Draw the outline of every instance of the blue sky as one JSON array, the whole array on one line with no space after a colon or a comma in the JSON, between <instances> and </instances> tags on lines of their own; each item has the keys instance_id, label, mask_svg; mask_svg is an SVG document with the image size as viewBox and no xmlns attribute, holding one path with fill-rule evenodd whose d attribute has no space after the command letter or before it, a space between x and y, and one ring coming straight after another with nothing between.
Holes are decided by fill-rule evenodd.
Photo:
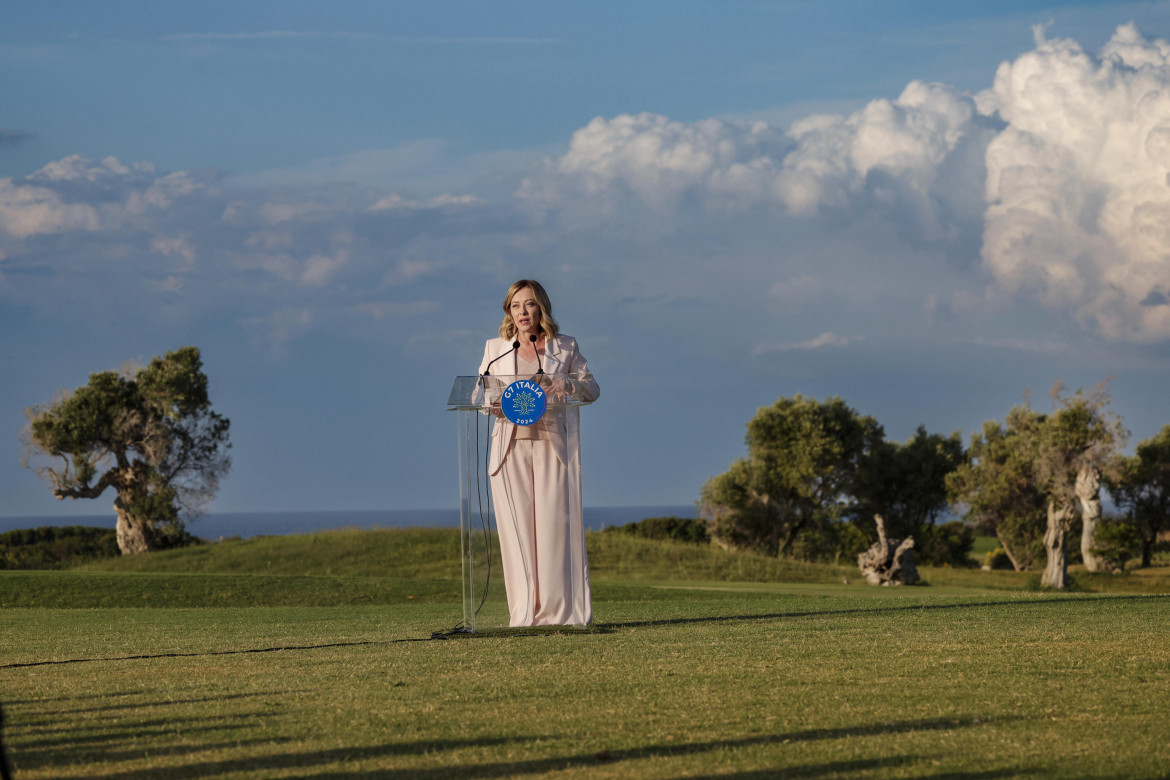
<instances>
[{"instance_id":1,"label":"blue sky","mask_svg":"<svg viewBox=\"0 0 1170 780\"><path fill-rule=\"evenodd\" d=\"M566 332L577 336L602 385L602 400L584 414L586 504L687 504L743 450L744 422L780 395L840 396L901 441L921 423L933 431L970 430L1007 412L1029 390L1040 409L1054 380L1086 388L1106 378L1136 443L1170 421L1170 232L1170 3L658 2L628 3L7 3L0 32L0 333L0 443L0 516L104 513L114 497L59 505L18 459L23 409L104 370L190 343L202 348L216 408L232 419L235 465L212 511L444 507L455 504L455 422L442 408L452 376L474 372L509 282L528 275L545 281Z\"/></svg>"}]
</instances>

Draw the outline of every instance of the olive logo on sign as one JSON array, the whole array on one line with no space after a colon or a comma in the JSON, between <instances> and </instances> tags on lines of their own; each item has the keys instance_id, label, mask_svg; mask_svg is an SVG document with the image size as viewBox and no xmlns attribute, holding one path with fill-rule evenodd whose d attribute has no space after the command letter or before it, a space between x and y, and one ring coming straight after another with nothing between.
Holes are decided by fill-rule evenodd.
<instances>
[{"instance_id":1,"label":"olive logo on sign","mask_svg":"<svg viewBox=\"0 0 1170 780\"><path fill-rule=\"evenodd\" d=\"M544 389L536 382L529 380L517 380L505 388L501 400L501 408L506 418L514 424L527 426L535 423L541 419L547 409L547 397Z\"/></svg>"}]
</instances>

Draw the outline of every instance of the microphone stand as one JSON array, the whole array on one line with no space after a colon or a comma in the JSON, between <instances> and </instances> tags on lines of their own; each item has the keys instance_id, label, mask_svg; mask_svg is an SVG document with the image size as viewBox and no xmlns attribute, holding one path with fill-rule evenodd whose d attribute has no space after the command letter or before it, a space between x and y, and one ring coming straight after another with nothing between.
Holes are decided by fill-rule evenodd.
<instances>
[{"instance_id":1,"label":"microphone stand","mask_svg":"<svg viewBox=\"0 0 1170 780\"><path fill-rule=\"evenodd\" d=\"M532 343L537 360L538 364L538 375L544 375L539 353L536 348L537 336L535 335L530 335L529 338L530 342Z\"/></svg>"}]
</instances>

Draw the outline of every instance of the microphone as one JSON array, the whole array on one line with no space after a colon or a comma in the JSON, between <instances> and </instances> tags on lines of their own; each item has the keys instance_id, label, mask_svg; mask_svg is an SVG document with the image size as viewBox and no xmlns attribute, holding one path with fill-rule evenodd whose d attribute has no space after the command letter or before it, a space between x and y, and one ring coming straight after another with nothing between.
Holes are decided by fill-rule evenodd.
<instances>
[{"instance_id":1,"label":"microphone","mask_svg":"<svg viewBox=\"0 0 1170 780\"><path fill-rule=\"evenodd\" d=\"M520 341L514 341L512 345L512 349L504 353L491 361L485 369L482 376L489 376L490 368L494 363L515 351L520 347Z\"/></svg>"},{"instance_id":2,"label":"microphone","mask_svg":"<svg viewBox=\"0 0 1170 780\"><path fill-rule=\"evenodd\" d=\"M539 353L536 348L537 335L530 335L529 338L530 341L533 345L537 360L538 364L538 375L543 375L544 373L540 359Z\"/></svg>"}]
</instances>

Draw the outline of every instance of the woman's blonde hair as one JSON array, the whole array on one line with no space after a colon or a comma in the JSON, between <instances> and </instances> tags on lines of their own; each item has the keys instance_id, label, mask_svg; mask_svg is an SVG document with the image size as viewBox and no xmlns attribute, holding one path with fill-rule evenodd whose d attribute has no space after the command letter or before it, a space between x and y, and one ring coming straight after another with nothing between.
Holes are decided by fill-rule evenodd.
<instances>
[{"instance_id":1,"label":"woman's blonde hair","mask_svg":"<svg viewBox=\"0 0 1170 780\"><path fill-rule=\"evenodd\" d=\"M548 294L538 281L527 279L522 279L513 283L508 289L503 305L505 315L499 327L499 336L504 339L513 339L518 330L510 314L510 306L515 295L522 289L526 287L531 288L540 311L540 327L544 334L546 340L555 338L559 332L559 326L552 313L552 307Z\"/></svg>"}]
</instances>

